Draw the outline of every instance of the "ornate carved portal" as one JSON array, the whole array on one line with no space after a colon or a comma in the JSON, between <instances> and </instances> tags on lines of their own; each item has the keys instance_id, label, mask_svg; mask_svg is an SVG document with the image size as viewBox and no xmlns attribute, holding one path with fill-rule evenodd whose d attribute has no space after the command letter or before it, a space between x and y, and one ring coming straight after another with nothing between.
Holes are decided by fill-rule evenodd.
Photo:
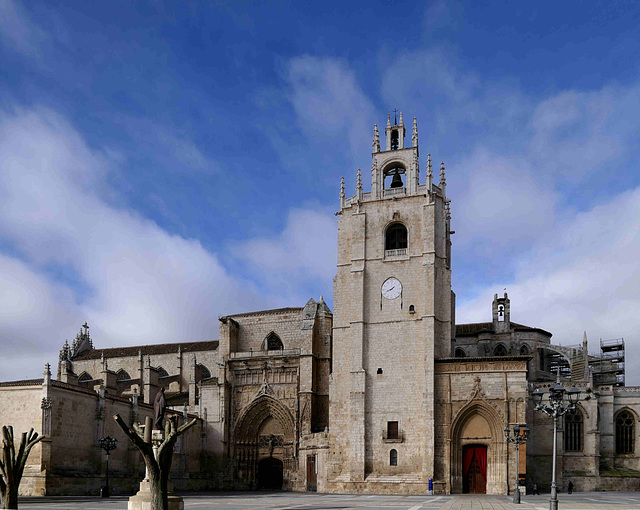
<instances>
[{"instance_id":1,"label":"ornate carved portal","mask_svg":"<svg viewBox=\"0 0 640 510\"><path fill-rule=\"evenodd\" d=\"M452 493L475 492L485 492L489 494L501 494L505 492L506 486L506 471L504 465L505 454L504 450L505 446L502 436L502 421L496 411L487 402L475 400L469 403L458 412L452 423L450 441L450 480Z\"/></svg>"},{"instance_id":2,"label":"ornate carved portal","mask_svg":"<svg viewBox=\"0 0 640 510\"><path fill-rule=\"evenodd\" d=\"M279 399L263 393L244 409L236 423L234 438L234 456L237 473L236 478L242 487L264 489L289 489L291 484L291 479L297 468L295 460L295 426L291 412Z\"/></svg>"}]
</instances>

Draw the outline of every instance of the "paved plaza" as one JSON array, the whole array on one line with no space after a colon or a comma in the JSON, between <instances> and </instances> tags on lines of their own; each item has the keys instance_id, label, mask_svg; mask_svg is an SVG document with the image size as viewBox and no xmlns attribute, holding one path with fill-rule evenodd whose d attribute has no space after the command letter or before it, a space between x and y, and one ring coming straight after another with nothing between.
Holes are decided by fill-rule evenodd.
<instances>
[{"instance_id":1,"label":"paved plaza","mask_svg":"<svg viewBox=\"0 0 640 510\"><path fill-rule=\"evenodd\" d=\"M354 509L389 510L426 510L430 509L453 510L547 510L549 506L549 495L533 496L523 496L521 505L512 504L511 497L476 495L434 496L349 495L278 492L217 492L202 494L184 494L185 509L196 510L212 509L229 510L344 510ZM589 493L559 494L559 510L602 510L613 509L640 510L640 492L616 492L602 493ZM118 496L108 499L85 497L65 497L21 498L19 502L20 509L75 510L126 510L128 498L124 496Z\"/></svg>"}]
</instances>

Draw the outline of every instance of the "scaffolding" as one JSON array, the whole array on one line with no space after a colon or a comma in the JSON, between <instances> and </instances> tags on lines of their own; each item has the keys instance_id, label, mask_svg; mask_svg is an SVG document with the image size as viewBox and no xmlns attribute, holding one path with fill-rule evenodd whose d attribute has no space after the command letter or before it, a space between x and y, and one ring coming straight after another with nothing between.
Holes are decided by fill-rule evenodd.
<instances>
[{"instance_id":1,"label":"scaffolding","mask_svg":"<svg viewBox=\"0 0 640 510\"><path fill-rule=\"evenodd\" d=\"M623 338L604 341L600 339L600 352L597 354L589 354L589 366L594 378L594 384L599 385L610 384L616 386L625 386L625 344Z\"/></svg>"}]
</instances>

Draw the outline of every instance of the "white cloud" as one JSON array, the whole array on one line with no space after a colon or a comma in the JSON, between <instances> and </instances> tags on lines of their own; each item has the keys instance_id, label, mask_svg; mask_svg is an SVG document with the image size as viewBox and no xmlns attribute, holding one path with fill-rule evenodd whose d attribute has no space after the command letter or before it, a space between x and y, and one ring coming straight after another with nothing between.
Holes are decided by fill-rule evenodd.
<instances>
[{"instance_id":1,"label":"white cloud","mask_svg":"<svg viewBox=\"0 0 640 510\"><path fill-rule=\"evenodd\" d=\"M0 257L0 300L2 307L0 326L0 345L6 354L0 367L4 379L37 376L41 370L34 371L34 360L54 362L65 337L71 337L84 319L89 321L98 346L218 338L217 315L265 306L265 298L257 296L247 282L240 282L227 274L215 255L206 251L197 240L170 235L153 222L134 213L111 206L101 196L110 194L104 181L111 164L108 157L86 146L81 137L62 117L48 110L6 112L0 116L0 186L0 241L15 251ZM16 361L31 353L27 367ZM65 273L69 282L57 273Z\"/></svg>"},{"instance_id":2,"label":"white cloud","mask_svg":"<svg viewBox=\"0 0 640 510\"><path fill-rule=\"evenodd\" d=\"M312 138L339 140L341 136L346 142L345 147L349 148L352 155L366 154L370 146L373 133L373 105L363 92L354 73L345 62L337 59L315 57L307 55L291 59L288 63L286 76L291 89L291 102L298 118L298 122L307 135Z\"/></svg>"},{"instance_id":3,"label":"white cloud","mask_svg":"<svg viewBox=\"0 0 640 510\"><path fill-rule=\"evenodd\" d=\"M535 255L518 271L513 280L481 290L475 298L465 303L459 303L457 322L489 321L492 295L506 285L512 302L511 312L513 321L546 329L554 334L553 342L566 345L580 343L583 331L587 331L590 341L590 350L597 352L599 339L625 338L627 345L627 384L640 384L640 376L630 368L640 364L640 343L638 336L640 321L637 311L640 307L640 267L636 261L640 252L640 187L619 195L609 202L578 215L571 221L559 224L538 239L535 248Z\"/></svg>"},{"instance_id":4,"label":"white cloud","mask_svg":"<svg viewBox=\"0 0 640 510\"><path fill-rule=\"evenodd\" d=\"M273 236L256 238L236 245L233 250L235 254L252 265L270 287L284 289L293 281L298 285L302 282L312 283L321 282L330 282L335 274L337 248L336 221L333 215L325 210L311 209L292 209L288 214L285 228L282 232Z\"/></svg>"}]
</instances>

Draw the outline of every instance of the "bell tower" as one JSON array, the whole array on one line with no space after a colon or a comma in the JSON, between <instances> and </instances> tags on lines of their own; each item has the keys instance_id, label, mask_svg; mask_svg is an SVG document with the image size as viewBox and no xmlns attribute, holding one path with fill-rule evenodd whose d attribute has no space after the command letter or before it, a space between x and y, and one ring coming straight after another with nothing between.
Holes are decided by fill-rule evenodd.
<instances>
[{"instance_id":1,"label":"bell tower","mask_svg":"<svg viewBox=\"0 0 640 510\"><path fill-rule=\"evenodd\" d=\"M384 492L383 481L392 478L402 492L425 493L429 477L434 477L434 417L437 412L434 397L434 358L449 356L452 336L452 304L450 257L450 211L443 163L438 184L434 183L431 159L428 154L424 182L420 183L417 119L413 119L411 146L405 146L406 132L402 113L394 112L393 122L390 114L385 128L386 150L381 150L378 126L374 125L371 172L371 191L364 191L360 169L357 174L355 195L347 198L343 179L341 183L338 231L338 260L334 288L333 370L330 391L331 452L328 465L328 482L335 491Z\"/></svg>"}]
</instances>

